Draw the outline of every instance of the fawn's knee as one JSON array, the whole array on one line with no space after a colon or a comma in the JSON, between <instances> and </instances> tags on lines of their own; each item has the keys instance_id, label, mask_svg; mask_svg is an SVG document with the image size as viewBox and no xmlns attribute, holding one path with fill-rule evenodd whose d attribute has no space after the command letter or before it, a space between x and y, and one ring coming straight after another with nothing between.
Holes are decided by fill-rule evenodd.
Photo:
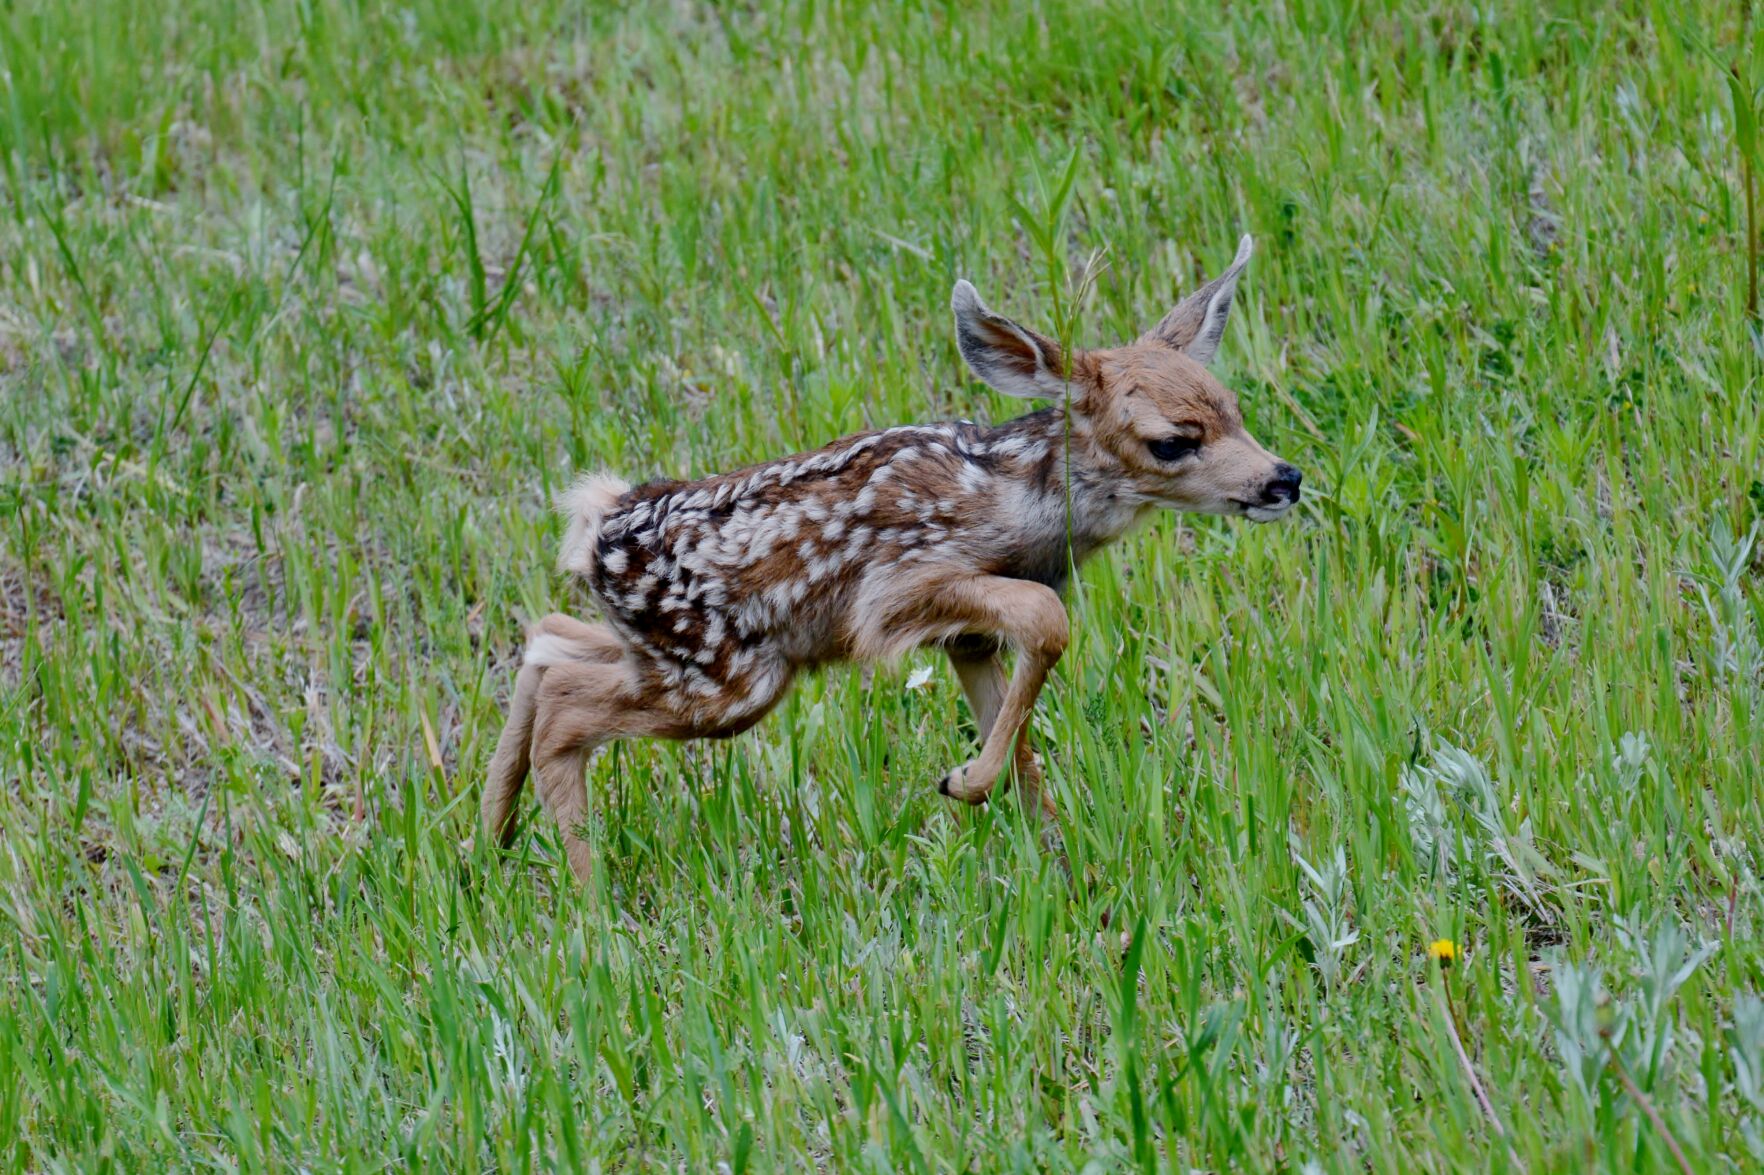
<instances>
[{"instance_id":1,"label":"fawn's knee","mask_svg":"<svg viewBox=\"0 0 1764 1175\"><path fill-rule=\"evenodd\" d=\"M1029 606L1024 620L1022 634L1022 648L1050 661L1057 660L1067 648L1070 637L1069 618L1058 597L1048 590L1045 595L1032 596L1034 603Z\"/></svg>"}]
</instances>

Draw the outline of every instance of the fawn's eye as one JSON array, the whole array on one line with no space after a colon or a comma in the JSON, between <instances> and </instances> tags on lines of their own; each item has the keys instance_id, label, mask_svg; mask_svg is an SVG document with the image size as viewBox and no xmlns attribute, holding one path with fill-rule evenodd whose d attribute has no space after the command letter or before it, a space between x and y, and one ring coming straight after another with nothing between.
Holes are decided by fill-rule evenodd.
<instances>
[{"instance_id":1,"label":"fawn's eye","mask_svg":"<svg viewBox=\"0 0 1764 1175\"><path fill-rule=\"evenodd\" d=\"M1184 436L1171 436L1147 441L1147 449L1154 458L1160 461L1170 462L1196 453L1200 447L1200 441Z\"/></svg>"}]
</instances>

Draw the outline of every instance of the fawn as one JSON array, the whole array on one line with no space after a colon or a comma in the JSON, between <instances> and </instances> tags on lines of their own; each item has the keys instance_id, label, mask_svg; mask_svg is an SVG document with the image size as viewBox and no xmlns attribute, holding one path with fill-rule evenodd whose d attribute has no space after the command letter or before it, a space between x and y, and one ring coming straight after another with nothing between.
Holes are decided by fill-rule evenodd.
<instances>
[{"instance_id":1,"label":"fawn","mask_svg":"<svg viewBox=\"0 0 1764 1175\"><path fill-rule=\"evenodd\" d=\"M959 349L976 376L1008 396L1052 399L1056 405L994 427L965 422L901 426L843 438L813 452L691 482L657 481L635 487L604 473L586 476L559 499L566 524L559 569L581 576L606 616L602 625L551 614L532 629L482 801L485 828L506 846L522 783L531 768L543 806L559 822L570 868L585 881L591 856L578 831L587 811L583 760L596 747L620 737L723 738L746 731L771 710L799 671L835 661L888 659L927 643L941 645L950 657L981 734L980 755L942 778L940 792L973 805L986 801L1011 758L1019 787L1052 816L1027 735L1032 706L1069 639L1061 589L1071 568L1158 507L1273 521L1299 501L1301 475L1247 434L1233 394L1208 373L1252 246L1245 235L1230 268L1180 302L1151 330L1127 347L1065 353L1056 341L990 311L967 281L957 281L951 298ZM1017 655L1008 679L999 656L1007 644Z\"/></svg>"}]
</instances>

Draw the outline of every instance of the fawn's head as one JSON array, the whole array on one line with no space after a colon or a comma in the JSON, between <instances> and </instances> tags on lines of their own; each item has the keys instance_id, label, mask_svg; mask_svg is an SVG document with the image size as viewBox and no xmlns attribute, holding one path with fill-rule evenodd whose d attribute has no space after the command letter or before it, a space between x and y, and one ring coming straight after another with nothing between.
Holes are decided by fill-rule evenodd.
<instances>
[{"instance_id":1,"label":"fawn's head","mask_svg":"<svg viewBox=\"0 0 1764 1175\"><path fill-rule=\"evenodd\" d=\"M1206 370L1223 336L1239 276L1251 256L1251 238L1244 236L1230 268L1177 304L1160 322L1131 345L1064 355L1058 342L988 310L971 284L958 280L952 298L960 351L976 375L999 391L1017 397L1065 400L1072 415L1074 448L1105 477L1120 484L1117 492L1151 504L1192 512L1243 516L1262 523L1285 515L1299 499L1301 472L1268 452L1245 430L1235 396Z\"/></svg>"}]
</instances>

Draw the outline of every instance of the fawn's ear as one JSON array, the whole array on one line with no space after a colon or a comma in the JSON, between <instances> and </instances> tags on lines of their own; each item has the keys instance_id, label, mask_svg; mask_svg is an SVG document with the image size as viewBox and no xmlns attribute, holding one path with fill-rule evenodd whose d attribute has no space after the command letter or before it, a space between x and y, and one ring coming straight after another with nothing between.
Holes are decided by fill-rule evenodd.
<instances>
[{"instance_id":1,"label":"fawn's ear","mask_svg":"<svg viewBox=\"0 0 1764 1175\"><path fill-rule=\"evenodd\" d=\"M974 287L964 279L956 281L951 300L959 349L975 375L1005 395L1023 398L1060 398L1066 395L1066 381L1062 374L1062 359L1059 343L992 312L984 305Z\"/></svg>"},{"instance_id":2,"label":"fawn's ear","mask_svg":"<svg viewBox=\"0 0 1764 1175\"><path fill-rule=\"evenodd\" d=\"M1140 343L1158 342L1182 351L1201 364L1210 364L1222 339L1240 275L1250 259L1253 249L1252 238L1247 234L1242 237L1234 261L1223 273L1182 300L1151 330L1141 337Z\"/></svg>"}]
</instances>

